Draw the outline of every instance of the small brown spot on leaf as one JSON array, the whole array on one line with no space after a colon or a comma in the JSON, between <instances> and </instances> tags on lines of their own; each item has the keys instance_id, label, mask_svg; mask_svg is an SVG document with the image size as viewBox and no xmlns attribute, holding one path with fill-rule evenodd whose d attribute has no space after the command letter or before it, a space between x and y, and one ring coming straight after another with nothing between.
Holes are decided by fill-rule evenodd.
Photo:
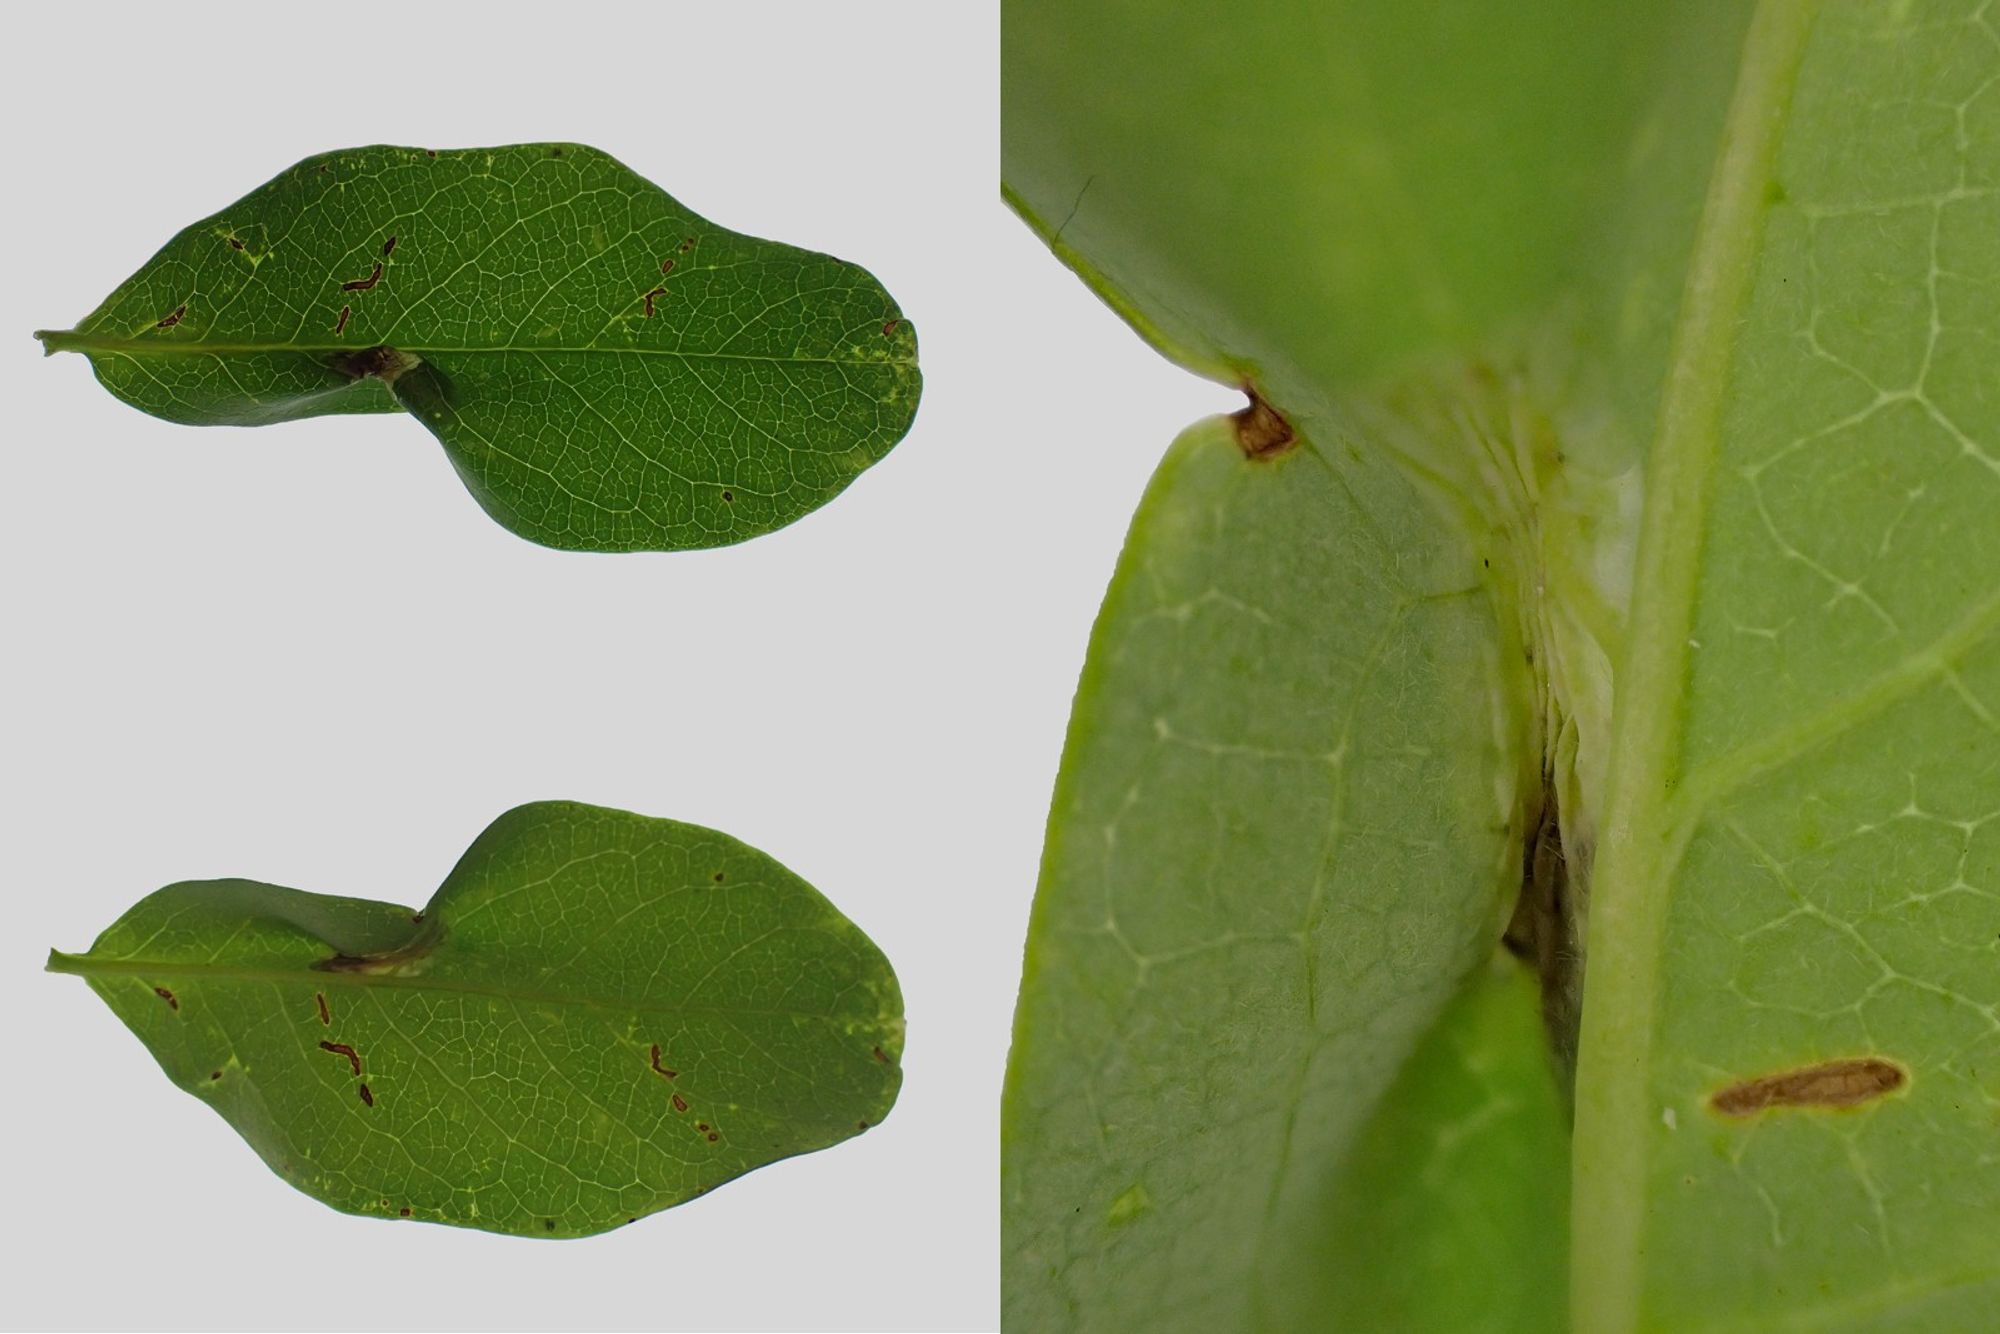
<instances>
[{"instance_id":1,"label":"small brown spot on leaf","mask_svg":"<svg viewBox=\"0 0 2000 1334\"><path fill-rule=\"evenodd\" d=\"M351 316L351 306L343 305L340 310L333 331L336 336L342 334Z\"/></svg>"},{"instance_id":2,"label":"small brown spot on leaf","mask_svg":"<svg viewBox=\"0 0 2000 1334\"><path fill-rule=\"evenodd\" d=\"M688 1104L677 1092L671 1096L671 1102L674 1109L677 1113L685 1113L688 1109Z\"/></svg>"},{"instance_id":3,"label":"small brown spot on leaf","mask_svg":"<svg viewBox=\"0 0 2000 1334\"><path fill-rule=\"evenodd\" d=\"M547 1219L545 1222L545 1230L550 1231L554 1231L557 1225L555 1219Z\"/></svg>"},{"instance_id":4,"label":"small brown spot on leaf","mask_svg":"<svg viewBox=\"0 0 2000 1334\"><path fill-rule=\"evenodd\" d=\"M869 1127L869 1123L865 1120L857 1121L857 1131L866 1131Z\"/></svg>"},{"instance_id":5,"label":"small brown spot on leaf","mask_svg":"<svg viewBox=\"0 0 2000 1334\"><path fill-rule=\"evenodd\" d=\"M726 503L733 503L734 499L733 491L726 489L721 492L721 499ZM716 880L720 881L721 877L718 875Z\"/></svg>"},{"instance_id":6,"label":"small brown spot on leaf","mask_svg":"<svg viewBox=\"0 0 2000 1334\"><path fill-rule=\"evenodd\" d=\"M412 915L411 920L413 924L421 924L425 919L425 914L420 912Z\"/></svg>"},{"instance_id":7,"label":"small brown spot on leaf","mask_svg":"<svg viewBox=\"0 0 2000 1334\"><path fill-rule=\"evenodd\" d=\"M222 1072L218 1070L212 1072L210 1077L212 1081L219 1081L222 1077Z\"/></svg>"},{"instance_id":8,"label":"small brown spot on leaf","mask_svg":"<svg viewBox=\"0 0 2000 1334\"><path fill-rule=\"evenodd\" d=\"M164 987L157 986L153 988L155 995L166 1001L173 1010L177 1011L179 1007L177 998L171 990Z\"/></svg>"},{"instance_id":9,"label":"small brown spot on leaf","mask_svg":"<svg viewBox=\"0 0 2000 1334\"><path fill-rule=\"evenodd\" d=\"M408 1206L404 1206L399 1209L399 1216L406 1218L412 1216L412 1209Z\"/></svg>"},{"instance_id":10,"label":"small brown spot on leaf","mask_svg":"<svg viewBox=\"0 0 2000 1334\"><path fill-rule=\"evenodd\" d=\"M238 237L232 236L227 239L228 246L237 251L243 251L245 248L245 243Z\"/></svg>"},{"instance_id":11,"label":"small brown spot on leaf","mask_svg":"<svg viewBox=\"0 0 2000 1334\"><path fill-rule=\"evenodd\" d=\"M666 1078L671 1079L677 1078L678 1071L664 1067L661 1063L661 1050L658 1044L651 1044L651 1067L654 1072Z\"/></svg>"},{"instance_id":12,"label":"small brown spot on leaf","mask_svg":"<svg viewBox=\"0 0 2000 1334\"><path fill-rule=\"evenodd\" d=\"M689 236L684 238L679 247L680 253L685 254L691 251L696 244L697 238L693 236Z\"/></svg>"},{"instance_id":13,"label":"small brown spot on leaf","mask_svg":"<svg viewBox=\"0 0 2000 1334\"><path fill-rule=\"evenodd\" d=\"M316 993L314 997L319 1018L323 1025L330 1025L330 1014L326 1000L322 993Z\"/></svg>"},{"instance_id":14,"label":"small brown spot on leaf","mask_svg":"<svg viewBox=\"0 0 2000 1334\"><path fill-rule=\"evenodd\" d=\"M162 330L169 329L177 325L184 318L187 308L186 304L182 303L171 312L156 322L155 328Z\"/></svg>"},{"instance_id":15,"label":"small brown spot on leaf","mask_svg":"<svg viewBox=\"0 0 2000 1334\"><path fill-rule=\"evenodd\" d=\"M706 1139L711 1143L719 1141L719 1134L715 1132L710 1132L706 1135Z\"/></svg>"},{"instance_id":16,"label":"small brown spot on leaf","mask_svg":"<svg viewBox=\"0 0 2000 1334\"><path fill-rule=\"evenodd\" d=\"M672 257L661 259L659 266L662 276L670 274L674 270L675 264L675 260Z\"/></svg>"},{"instance_id":17,"label":"small brown spot on leaf","mask_svg":"<svg viewBox=\"0 0 2000 1334\"><path fill-rule=\"evenodd\" d=\"M393 252L397 244L398 238L394 235L389 235L385 241L381 252L384 258L389 257Z\"/></svg>"},{"instance_id":18,"label":"small brown spot on leaf","mask_svg":"<svg viewBox=\"0 0 2000 1334\"><path fill-rule=\"evenodd\" d=\"M383 264L378 260L367 278L351 280L342 283L341 288L343 292L366 291L373 289L380 281L383 271Z\"/></svg>"},{"instance_id":19,"label":"small brown spot on leaf","mask_svg":"<svg viewBox=\"0 0 2000 1334\"><path fill-rule=\"evenodd\" d=\"M1908 1081L1907 1072L1898 1064L1875 1056L1836 1060L1735 1083L1716 1092L1710 1097L1710 1107L1722 1116L1745 1117L1770 1108L1795 1107L1833 1109L1857 1107L1902 1088Z\"/></svg>"},{"instance_id":20,"label":"small brown spot on leaf","mask_svg":"<svg viewBox=\"0 0 2000 1334\"><path fill-rule=\"evenodd\" d=\"M717 871L713 877L713 882L719 884L724 883L726 874L722 871Z\"/></svg>"},{"instance_id":21,"label":"small brown spot on leaf","mask_svg":"<svg viewBox=\"0 0 2000 1334\"><path fill-rule=\"evenodd\" d=\"M666 288L657 286L643 295L644 309L645 318L652 318L655 312L655 302L657 298L666 294Z\"/></svg>"},{"instance_id":22,"label":"small brown spot on leaf","mask_svg":"<svg viewBox=\"0 0 2000 1334\"><path fill-rule=\"evenodd\" d=\"M368 1085L364 1083L357 1086L360 1099L365 1105L372 1108L375 1104L375 1099Z\"/></svg>"},{"instance_id":23,"label":"small brown spot on leaf","mask_svg":"<svg viewBox=\"0 0 2000 1334\"><path fill-rule=\"evenodd\" d=\"M1238 445L1247 458L1256 461L1270 460L1290 452L1296 445L1296 437L1290 423L1259 395L1255 388L1247 384L1243 388L1250 400L1248 406L1231 415Z\"/></svg>"},{"instance_id":24,"label":"small brown spot on leaf","mask_svg":"<svg viewBox=\"0 0 2000 1334\"><path fill-rule=\"evenodd\" d=\"M890 1059L878 1044L872 1050L872 1055L877 1062L884 1064L890 1064Z\"/></svg>"},{"instance_id":25,"label":"small brown spot on leaf","mask_svg":"<svg viewBox=\"0 0 2000 1334\"><path fill-rule=\"evenodd\" d=\"M883 324L882 329L883 336L891 336L900 324L899 319L890 319Z\"/></svg>"},{"instance_id":26,"label":"small brown spot on leaf","mask_svg":"<svg viewBox=\"0 0 2000 1334\"><path fill-rule=\"evenodd\" d=\"M351 1045L323 1040L318 1044L322 1050L343 1056L351 1063L353 1074L358 1077L362 1071L362 1064L357 1052Z\"/></svg>"}]
</instances>

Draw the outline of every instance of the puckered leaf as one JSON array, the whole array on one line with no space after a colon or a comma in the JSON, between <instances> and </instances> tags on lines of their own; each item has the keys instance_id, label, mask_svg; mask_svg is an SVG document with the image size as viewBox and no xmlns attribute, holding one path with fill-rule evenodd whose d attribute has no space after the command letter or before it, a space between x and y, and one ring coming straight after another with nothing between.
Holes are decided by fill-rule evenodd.
<instances>
[{"instance_id":1,"label":"puckered leaf","mask_svg":"<svg viewBox=\"0 0 2000 1334\"><path fill-rule=\"evenodd\" d=\"M180 882L144 898L81 955L51 954L51 969L84 976L181 1087L222 1114L278 1174L303 1191L346 1212L441 1222L546 1238L599 1232L685 1201L773 1160L826 1147L868 1129L888 1114L901 1081L902 1001L893 972L877 948L816 891L770 858L717 831L585 805L549 801L505 813L474 842L423 911L239 880Z\"/></svg>"},{"instance_id":2,"label":"puckered leaf","mask_svg":"<svg viewBox=\"0 0 2000 1334\"><path fill-rule=\"evenodd\" d=\"M178 423L253 425L322 414L408 410L436 435L475 498L504 526L540 544L593 551L721 546L779 528L826 502L907 432L920 394L914 329L867 271L828 256L739 235L706 221L608 155L581 145L543 144L452 151L377 146L315 156L178 235L73 330L41 334L47 348L88 354L103 385L130 404Z\"/></svg>"}]
</instances>

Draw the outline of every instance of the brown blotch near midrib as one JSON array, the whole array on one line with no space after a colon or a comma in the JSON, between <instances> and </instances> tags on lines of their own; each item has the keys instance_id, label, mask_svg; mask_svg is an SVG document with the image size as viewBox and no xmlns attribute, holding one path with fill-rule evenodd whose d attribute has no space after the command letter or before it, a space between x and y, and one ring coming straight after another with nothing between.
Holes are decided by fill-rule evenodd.
<instances>
[{"instance_id":1,"label":"brown blotch near midrib","mask_svg":"<svg viewBox=\"0 0 2000 1334\"><path fill-rule=\"evenodd\" d=\"M1851 1108L1876 1100L1907 1085L1908 1072L1896 1063L1876 1056L1835 1060L1732 1084L1714 1093L1709 1100L1711 1109L1724 1116L1745 1117L1770 1108L1799 1107L1829 1109Z\"/></svg>"},{"instance_id":2,"label":"brown blotch near midrib","mask_svg":"<svg viewBox=\"0 0 2000 1334\"><path fill-rule=\"evenodd\" d=\"M379 345L333 356L330 363L333 369L353 379L376 377L392 385L402 374L422 363L416 356L385 345ZM343 307L343 317L349 308Z\"/></svg>"},{"instance_id":3,"label":"brown blotch near midrib","mask_svg":"<svg viewBox=\"0 0 2000 1334\"><path fill-rule=\"evenodd\" d=\"M1247 406L1231 415L1238 446L1246 457L1254 461L1267 461L1291 452L1297 445L1297 438L1290 422L1262 398L1254 386L1247 383L1242 388L1250 400Z\"/></svg>"}]
</instances>

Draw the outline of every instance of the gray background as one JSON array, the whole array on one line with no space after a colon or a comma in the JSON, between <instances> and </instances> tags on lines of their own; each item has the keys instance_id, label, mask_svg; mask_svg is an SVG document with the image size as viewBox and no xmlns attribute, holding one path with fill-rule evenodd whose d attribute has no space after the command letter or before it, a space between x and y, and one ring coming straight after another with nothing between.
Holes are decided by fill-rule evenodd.
<instances>
[{"instance_id":1,"label":"gray background","mask_svg":"<svg viewBox=\"0 0 2000 1334\"><path fill-rule=\"evenodd\" d=\"M987 4L550 7L22 7L8 23L0 85L11 127L0 305L6 413L0 851L8 923L0 965L5 1047L7 1324L166 1327L981 1329L998 1324L997 1099L1045 808L1090 621L1145 477L1181 425L1241 400L1165 366L1065 272L997 201L997 18ZM720 827L775 855L820 887L884 947L903 978L910 1023L904 1094L883 1128L831 1151L771 1166L701 1200L601 1238L552 1244L341 1216L282 1185L220 1119L169 1085L140 1046L80 982L39 972L46 948L80 949L142 894L172 880L230 874L420 905L477 831L508 806L545 796L581 799ZM539 550L488 521L423 429L399 418L330 418L256 430L176 428L123 407L97 388L80 356L41 360L28 331L77 320L176 232L311 152L381 141L455 147L549 138L595 143L724 226L829 251L871 267L918 324L927 391L911 437L835 503L785 532L720 552L596 557Z\"/></svg>"}]
</instances>

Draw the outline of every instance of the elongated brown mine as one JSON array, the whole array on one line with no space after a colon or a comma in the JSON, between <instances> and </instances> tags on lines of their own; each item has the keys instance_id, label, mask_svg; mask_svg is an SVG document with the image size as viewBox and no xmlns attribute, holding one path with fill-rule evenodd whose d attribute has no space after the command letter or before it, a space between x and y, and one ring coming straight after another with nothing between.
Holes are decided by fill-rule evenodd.
<instances>
[{"instance_id":1,"label":"elongated brown mine","mask_svg":"<svg viewBox=\"0 0 2000 1334\"><path fill-rule=\"evenodd\" d=\"M1712 1109L1725 1116L1743 1117L1773 1107L1845 1108L1860 1105L1901 1088L1908 1080L1903 1067L1882 1058L1868 1057L1837 1060L1732 1084L1718 1091L1709 1099Z\"/></svg>"}]
</instances>

